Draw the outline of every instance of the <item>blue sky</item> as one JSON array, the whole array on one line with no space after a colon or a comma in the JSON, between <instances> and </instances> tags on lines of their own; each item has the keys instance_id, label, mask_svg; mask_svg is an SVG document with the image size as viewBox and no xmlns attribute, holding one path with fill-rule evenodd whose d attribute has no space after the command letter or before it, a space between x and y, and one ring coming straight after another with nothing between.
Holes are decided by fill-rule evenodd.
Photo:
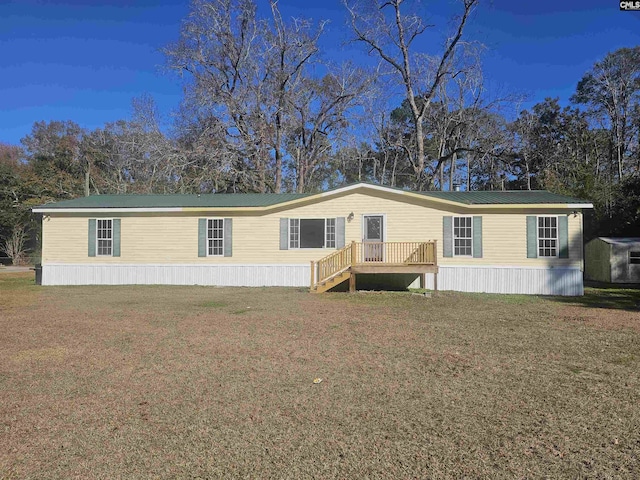
<instances>
[{"instance_id":1,"label":"blue sky","mask_svg":"<svg viewBox=\"0 0 640 480\"><path fill-rule=\"evenodd\" d=\"M168 119L181 100L180 80L162 71L164 59L159 49L178 38L181 19L189 12L188 1L114 0L38 0L12 1L0 0L0 142L16 144L28 133L35 121L72 120L89 129L130 116L132 98L147 93L154 97L162 114ZM527 108L546 97L558 97L566 104L581 76L606 53L622 47L640 45L640 12L620 12L617 0L547 1L494 0L480 5L467 29L468 36L485 44L484 65L485 76L494 92L526 94L529 100L521 106ZM357 46L343 44L348 37L345 12L339 0L279 0L283 16L302 16L330 20L321 44L326 58L343 60L349 58L357 63L369 61ZM453 0L422 1L421 7L432 23L443 26L451 8L455 6ZM257 0L264 9L268 0Z\"/></svg>"}]
</instances>

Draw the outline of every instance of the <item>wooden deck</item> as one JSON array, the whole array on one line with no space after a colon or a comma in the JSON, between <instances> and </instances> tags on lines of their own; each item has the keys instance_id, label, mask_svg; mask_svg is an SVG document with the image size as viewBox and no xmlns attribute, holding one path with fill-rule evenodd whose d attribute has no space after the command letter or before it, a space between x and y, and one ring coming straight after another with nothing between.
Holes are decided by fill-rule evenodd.
<instances>
[{"instance_id":1,"label":"wooden deck","mask_svg":"<svg viewBox=\"0 0 640 480\"><path fill-rule=\"evenodd\" d=\"M344 247L316 262L311 261L311 275L310 290L314 293L323 293L348 280L350 292L356 291L356 274L421 274L421 287L425 285L424 275L428 273L434 273L435 287L437 291L437 242L432 240L424 242L352 242Z\"/></svg>"},{"instance_id":2,"label":"wooden deck","mask_svg":"<svg viewBox=\"0 0 640 480\"><path fill-rule=\"evenodd\" d=\"M350 271L354 273L367 274L392 274L415 273L435 273L437 270L437 266L433 265L405 264L389 264L375 265L364 263L358 264L351 267Z\"/></svg>"}]
</instances>

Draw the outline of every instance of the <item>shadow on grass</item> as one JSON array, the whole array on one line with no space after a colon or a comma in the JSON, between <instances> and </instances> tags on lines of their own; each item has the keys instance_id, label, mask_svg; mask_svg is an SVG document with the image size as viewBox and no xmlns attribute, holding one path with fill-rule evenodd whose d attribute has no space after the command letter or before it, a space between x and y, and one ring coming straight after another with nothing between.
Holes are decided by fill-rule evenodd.
<instances>
[{"instance_id":1,"label":"shadow on grass","mask_svg":"<svg viewBox=\"0 0 640 480\"><path fill-rule=\"evenodd\" d=\"M629 284L621 285L601 283L587 282L585 285L585 294L581 297L553 297L557 302L594 308L613 309L632 311L640 311L640 284Z\"/></svg>"}]
</instances>

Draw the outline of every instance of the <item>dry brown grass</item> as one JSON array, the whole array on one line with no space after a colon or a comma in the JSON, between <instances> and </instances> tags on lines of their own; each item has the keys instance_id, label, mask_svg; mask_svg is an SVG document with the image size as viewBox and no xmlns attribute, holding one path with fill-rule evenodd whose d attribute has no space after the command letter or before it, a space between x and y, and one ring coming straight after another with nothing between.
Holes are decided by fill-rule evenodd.
<instances>
[{"instance_id":1,"label":"dry brown grass","mask_svg":"<svg viewBox=\"0 0 640 480\"><path fill-rule=\"evenodd\" d=\"M1 274L0 279L0 422L0 477L15 478L476 478L640 477L640 332L640 312L622 309L598 309L532 297L450 294L428 299L406 294L343 294L311 295L302 290L181 287L34 287L30 275Z\"/></svg>"}]
</instances>

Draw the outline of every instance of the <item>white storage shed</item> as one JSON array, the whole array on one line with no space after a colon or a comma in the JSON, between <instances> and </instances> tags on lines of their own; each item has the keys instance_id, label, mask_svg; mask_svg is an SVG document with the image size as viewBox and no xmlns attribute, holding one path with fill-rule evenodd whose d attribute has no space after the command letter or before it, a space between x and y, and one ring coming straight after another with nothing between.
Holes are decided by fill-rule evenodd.
<instances>
[{"instance_id":1,"label":"white storage shed","mask_svg":"<svg viewBox=\"0 0 640 480\"><path fill-rule=\"evenodd\" d=\"M640 237L622 237L618 238L604 237L598 237L588 242L585 247L585 276L587 280L592 280L613 283L640 283Z\"/></svg>"}]
</instances>

